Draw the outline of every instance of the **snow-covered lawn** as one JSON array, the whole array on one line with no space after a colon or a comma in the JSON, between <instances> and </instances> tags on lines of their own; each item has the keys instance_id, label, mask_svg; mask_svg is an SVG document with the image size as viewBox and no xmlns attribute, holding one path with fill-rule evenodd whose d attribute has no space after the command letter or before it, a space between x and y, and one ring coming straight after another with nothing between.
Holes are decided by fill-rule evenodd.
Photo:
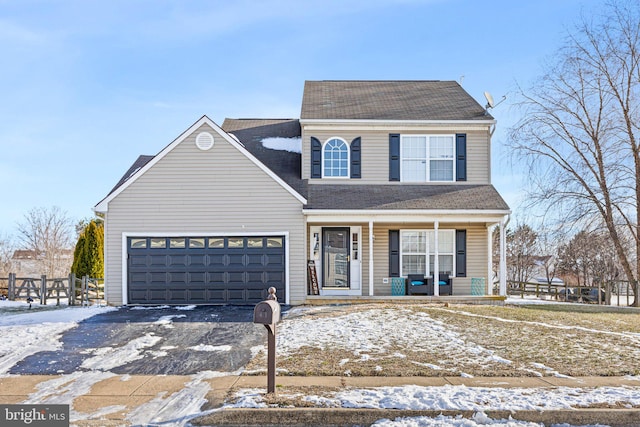
<instances>
[{"instance_id":1,"label":"snow-covered lawn","mask_svg":"<svg viewBox=\"0 0 640 427\"><path fill-rule=\"evenodd\" d=\"M637 361L640 354L640 315L635 312L598 314L528 309L515 307L370 305L363 306L304 307L291 309L277 328L277 342L279 375L301 374L360 375L416 375L455 376L502 375L555 376L617 374L638 382L638 387L574 387L518 389L454 386L432 387L382 387L370 389L318 390L306 394L285 390L278 391L280 401L303 402L305 406L416 409L469 410L478 411L473 420L447 417L380 420L377 425L414 426L446 426L476 427L485 425L532 426L537 424L487 418L482 412L492 409L508 410L529 409L543 410L585 407L640 407L640 380ZM76 411L73 406L74 400L88 391L95 384L116 376L108 370L143 358L151 361L168 353L152 349L155 335L146 333L117 348L91 349L82 365L83 371L42 382L24 403L70 403L72 421L95 419L123 410L122 406L101 408L91 413ZM6 376L11 367L27 356L61 347L60 336L85 318L114 309L107 307L75 307L7 314L3 309L15 303L0 301L0 375ZM201 411L211 387L209 380L218 376L240 374L205 371L191 376L182 390L171 395L162 395L129 411L126 421L133 425L165 425L184 426ZM265 407L271 404L264 390L239 389L225 407ZM173 320L183 316L176 308L165 307L156 328L171 328ZM263 373L265 348L258 348L254 360L243 374ZM191 348L196 352L221 351L220 347L202 345Z\"/></svg>"},{"instance_id":2,"label":"snow-covered lawn","mask_svg":"<svg viewBox=\"0 0 640 427\"><path fill-rule=\"evenodd\" d=\"M586 313L550 310L544 306L534 308L454 305L450 307L439 305L365 305L315 308L311 307L293 308L278 327L277 338L278 367L281 374L302 375L395 376L587 376L640 375L640 314L636 311L620 313ZM266 365L263 355L248 366L249 371L261 372ZM571 305L564 305L565 310L571 309Z\"/></svg>"}]
</instances>

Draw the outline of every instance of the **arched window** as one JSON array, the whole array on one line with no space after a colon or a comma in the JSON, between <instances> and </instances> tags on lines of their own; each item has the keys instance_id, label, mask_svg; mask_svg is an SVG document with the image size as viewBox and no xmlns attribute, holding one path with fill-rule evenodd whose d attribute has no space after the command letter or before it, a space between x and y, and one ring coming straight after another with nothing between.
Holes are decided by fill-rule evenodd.
<instances>
[{"instance_id":1,"label":"arched window","mask_svg":"<svg viewBox=\"0 0 640 427\"><path fill-rule=\"evenodd\" d=\"M349 177L349 146L344 140L337 138L330 138L325 144L323 150L323 177Z\"/></svg>"}]
</instances>

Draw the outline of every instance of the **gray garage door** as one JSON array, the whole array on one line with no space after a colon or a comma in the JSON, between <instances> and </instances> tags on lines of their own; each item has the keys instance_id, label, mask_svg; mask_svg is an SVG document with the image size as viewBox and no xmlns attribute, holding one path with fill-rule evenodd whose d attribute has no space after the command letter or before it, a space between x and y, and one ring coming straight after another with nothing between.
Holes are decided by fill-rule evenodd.
<instances>
[{"instance_id":1,"label":"gray garage door","mask_svg":"<svg viewBox=\"0 0 640 427\"><path fill-rule=\"evenodd\" d=\"M128 237L128 304L253 304L267 298L267 289L272 286L276 288L279 301L285 301L285 240L283 236L229 237Z\"/></svg>"}]
</instances>

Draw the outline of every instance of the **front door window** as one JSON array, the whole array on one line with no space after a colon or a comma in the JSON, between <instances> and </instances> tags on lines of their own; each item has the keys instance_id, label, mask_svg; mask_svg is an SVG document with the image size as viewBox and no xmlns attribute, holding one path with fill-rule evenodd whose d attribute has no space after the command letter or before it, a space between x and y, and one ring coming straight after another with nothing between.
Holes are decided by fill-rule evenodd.
<instances>
[{"instance_id":1,"label":"front door window","mask_svg":"<svg viewBox=\"0 0 640 427\"><path fill-rule=\"evenodd\" d=\"M327 288L349 288L350 254L350 228L323 228L323 287Z\"/></svg>"}]
</instances>

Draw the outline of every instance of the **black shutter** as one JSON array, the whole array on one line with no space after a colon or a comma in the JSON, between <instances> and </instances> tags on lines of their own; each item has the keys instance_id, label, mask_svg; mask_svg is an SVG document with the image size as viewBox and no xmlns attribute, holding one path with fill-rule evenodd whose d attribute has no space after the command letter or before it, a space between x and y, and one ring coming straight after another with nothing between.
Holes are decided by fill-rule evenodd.
<instances>
[{"instance_id":1,"label":"black shutter","mask_svg":"<svg viewBox=\"0 0 640 427\"><path fill-rule=\"evenodd\" d=\"M456 230L456 277L467 277L466 262L466 230Z\"/></svg>"},{"instance_id":2,"label":"black shutter","mask_svg":"<svg viewBox=\"0 0 640 427\"><path fill-rule=\"evenodd\" d=\"M350 166L351 172L351 178L361 178L361 138L357 137L352 141L350 147L351 153L351 168Z\"/></svg>"},{"instance_id":3,"label":"black shutter","mask_svg":"<svg viewBox=\"0 0 640 427\"><path fill-rule=\"evenodd\" d=\"M311 137L311 178L322 178L322 144L316 137Z\"/></svg>"},{"instance_id":4,"label":"black shutter","mask_svg":"<svg viewBox=\"0 0 640 427\"><path fill-rule=\"evenodd\" d=\"M456 134L456 181L467 181L466 152L466 134Z\"/></svg>"},{"instance_id":5,"label":"black shutter","mask_svg":"<svg viewBox=\"0 0 640 427\"><path fill-rule=\"evenodd\" d=\"M400 253L399 249L400 243L400 239L399 230L389 230L389 277L400 277Z\"/></svg>"},{"instance_id":6,"label":"black shutter","mask_svg":"<svg viewBox=\"0 0 640 427\"><path fill-rule=\"evenodd\" d=\"M389 134L389 181L400 181L400 134Z\"/></svg>"}]
</instances>

